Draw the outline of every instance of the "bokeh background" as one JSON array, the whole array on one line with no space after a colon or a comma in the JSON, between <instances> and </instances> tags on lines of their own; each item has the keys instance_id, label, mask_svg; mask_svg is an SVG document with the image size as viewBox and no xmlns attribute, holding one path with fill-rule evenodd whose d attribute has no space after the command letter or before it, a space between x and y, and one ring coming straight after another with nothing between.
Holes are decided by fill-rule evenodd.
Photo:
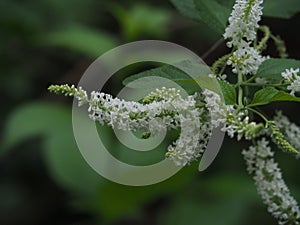
<instances>
[{"instance_id":1,"label":"bokeh background","mask_svg":"<svg viewBox=\"0 0 300 225\"><path fill-rule=\"evenodd\" d=\"M204 24L194 22L180 15L169 1L149 0L125 0L119 1L97 0L22 0L0 0L0 76L1 116L0 181L0 225L76 224L81 225L127 225L182 225L186 224L221 225L276 224L275 220L269 215L257 194L250 176L246 173L243 159L240 152L248 143L237 143L227 138L214 163L205 172L199 173L197 169L197 162L185 168L173 177L162 183L145 187L129 187L113 183L102 178L89 167L80 154L73 137L71 121L71 107L72 99L54 96L47 92L47 87L51 84L76 84L85 70L95 58L113 47L132 41L147 39L156 39L169 41L185 46L204 58L208 65L228 51L223 43L209 55L205 54L220 37ZM269 25L274 33L280 35L286 42L290 58L300 59L300 14L289 20L277 19L264 19L263 23ZM277 157L284 172L285 178L295 197L300 201L299 161L278 151ZM275 109L280 108L296 122L300 123L299 113L300 109L298 104L274 104L264 108L270 116L274 113ZM111 131L105 128L102 133L107 141L117 151L125 153L122 145L116 143ZM115 94L122 85L122 80L116 76L111 79L106 91ZM275 54L272 50L268 50L270 55Z\"/></svg>"}]
</instances>

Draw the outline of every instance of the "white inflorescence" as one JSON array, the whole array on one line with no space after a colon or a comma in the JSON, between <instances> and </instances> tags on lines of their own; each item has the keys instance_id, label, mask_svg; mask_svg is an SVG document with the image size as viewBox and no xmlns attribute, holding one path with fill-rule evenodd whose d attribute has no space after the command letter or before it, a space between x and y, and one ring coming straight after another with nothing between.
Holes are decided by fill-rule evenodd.
<instances>
[{"instance_id":1,"label":"white inflorescence","mask_svg":"<svg viewBox=\"0 0 300 225\"><path fill-rule=\"evenodd\" d=\"M167 155L177 166L184 166L194 160L201 156L205 149L211 132L209 120L204 121L200 121L205 113L203 108L197 108L196 103L197 95L182 98L178 90L164 88L161 90L157 90L145 98L149 102L146 104L114 98L111 95L97 92L92 92L89 104L90 117L101 124L107 124L115 128L128 131L133 130L143 130L155 134L166 129L172 129L181 128L180 138L169 146Z\"/></svg>"},{"instance_id":2,"label":"white inflorescence","mask_svg":"<svg viewBox=\"0 0 300 225\"><path fill-rule=\"evenodd\" d=\"M244 137L248 140L255 136L259 135L259 130L260 126L254 122L249 122L249 117L245 115L242 111L238 113L235 112L234 106L230 105L226 105L221 99L220 95L207 89L203 91L203 95L205 96L206 106L210 113L211 117L211 123L213 128L217 127L222 126L221 130L227 133L229 137L233 138L236 134L239 141Z\"/></svg>"},{"instance_id":3,"label":"white inflorescence","mask_svg":"<svg viewBox=\"0 0 300 225\"><path fill-rule=\"evenodd\" d=\"M228 40L227 46L235 49L232 56L229 59L227 63L228 65L232 65L234 73L249 74L255 74L257 71L260 65L265 59L265 57L260 56L260 52L251 46L252 42L256 39L257 33L258 23L261 19L262 11L262 6L263 0L237 0L233 8L233 10L229 19L229 24L224 33L224 38Z\"/></svg>"},{"instance_id":4,"label":"white inflorescence","mask_svg":"<svg viewBox=\"0 0 300 225\"><path fill-rule=\"evenodd\" d=\"M290 121L287 117L282 114L282 112L277 112L277 114L274 118L275 123L278 128L282 131L285 136L286 140L295 148L298 150L300 149L300 127L298 126L294 123L290 122ZM300 153L298 153L297 156L298 159L300 157Z\"/></svg>"},{"instance_id":5,"label":"white inflorescence","mask_svg":"<svg viewBox=\"0 0 300 225\"><path fill-rule=\"evenodd\" d=\"M229 106L225 105L223 101L221 99L220 95L214 92L207 89L206 88L203 92L203 94L205 97L206 106L209 112L210 112L211 120L212 127L215 128L226 123L228 113L233 110L233 106Z\"/></svg>"},{"instance_id":6,"label":"white inflorescence","mask_svg":"<svg viewBox=\"0 0 300 225\"><path fill-rule=\"evenodd\" d=\"M269 142L264 139L257 142L257 146L252 146L247 150L243 150L242 154L243 154L246 161L247 167L248 172L254 175L255 184L256 184L258 191L262 198L264 202L268 207L268 211L274 215L274 217L278 219L280 225L287 224L299 224L300 218L300 213L298 205L295 199L291 196L290 192L283 179L281 171L276 162L274 162L273 156L274 154L269 146Z\"/></svg>"},{"instance_id":7,"label":"white inflorescence","mask_svg":"<svg viewBox=\"0 0 300 225\"><path fill-rule=\"evenodd\" d=\"M256 31L259 26L258 23L261 19L262 11L262 6L263 0L237 0L233 8L233 10L229 19L229 25L226 29L224 34L224 38L230 40L226 43L230 48L235 46L239 47L244 41L251 42L256 39Z\"/></svg>"},{"instance_id":8,"label":"white inflorescence","mask_svg":"<svg viewBox=\"0 0 300 225\"><path fill-rule=\"evenodd\" d=\"M282 76L289 85L287 88L287 89L291 91L291 95L294 95L296 91L297 92L300 92L300 76L298 75L299 71L299 68L295 69L291 68L290 69L286 69L286 71L281 74Z\"/></svg>"},{"instance_id":9,"label":"white inflorescence","mask_svg":"<svg viewBox=\"0 0 300 225\"><path fill-rule=\"evenodd\" d=\"M173 144L168 147L168 152L167 154L168 158L172 159L176 166L184 166L188 164L192 161L198 158L203 154L206 149L209 138L211 134L211 128L209 122L205 121L199 121L199 113L197 109L181 115L180 116L181 131L180 136Z\"/></svg>"},{"instance_id":10,"label":"white inflorescence","mask_svg":"<svg viewBox=\"0 0 300 225\"><path fill-rule=\"evenodd\" d=\"M242 74L255 74L257 71L262 62L266 59L265 57L261 56L259 51L249 45L249 43L243 43L245 44L241 44L237 50L233 52L233 55L228 59L227 64L232 66L233 67L232 71L237 74L241 73Z\"/></svg>"},{"instance_id":11,"label":"white inflorescence","mask_svg":"<svg viewBox=\"0 0 300 225\"><path fill-rule=\"evenodd\" d=\"M74 97L78 99L78 106L81 106L87 102L88 98L87 93L86 91L81 88L83 87L79 87L77 91L75 93ZM75 88L74 84L72 87Z\"/></svg>"},{"instance_id":12,"label":"white inflorescence","mask_svg":"<svg viewBox=\"0 0 300 225\"><path fill-rule=\"evenodd\" d=\"M164 89L165 92L169 92L168 97L159 101L153 101L148 104L144 104L132 101L127 101L118 98L114 98L108 94L97 92L92 92L91 94L89 111L92 112L90 116L93 120L97 120L101 124L107 124L113 127L121 130L134 131L138 129L142 130L149 131L149 124L156 119L161 118L161 126L157 128L156 132L160 132L166 128L176 128L180 125L176 115L179 110L189 110L195 108L195 100L192 95L185 99L181 98L178 92L174 92L174 90L168 90Z\"/></svg>"}]
</instances>

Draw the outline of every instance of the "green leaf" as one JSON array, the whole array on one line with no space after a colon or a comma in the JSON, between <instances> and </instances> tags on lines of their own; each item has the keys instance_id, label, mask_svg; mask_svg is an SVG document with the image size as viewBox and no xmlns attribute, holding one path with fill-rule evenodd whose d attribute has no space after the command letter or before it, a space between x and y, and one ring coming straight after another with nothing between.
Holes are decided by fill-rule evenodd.
<instances>
[{"instance_id":1,"label":"green leaf","mask_svg":"<svg viewBox=\"0 0 300 225\"><path fill-rule=\"evenodd\" d=\"M268 87L270 88L265 88L256 92L254 96L253 100L251 104L251 106L260 105L262 105L270 103L272 99L278 92L278 90L274 88Z\"/></svg>"},{"instance_id":2,"label":"green leaf","mask_svg":"<svg viewBox=\"0 0 300 225\"><path fill-rule=\"evenodd\" d=\"M283 91L280 91L272 87L268 87L258 91L255 94L252 103L248 106L252 106L265 105L272 102L283 101L289 101L300 102L300 98L293 96Z\"/></svg>"},{"instance_id":3,"label":"green leaf","mask_svg":"<svg viewBox=\"0 0 300 225\"><path fill-rule=\"evenodd\" d=\"M290 95L290 94L283 91L278 91L278 93L272 98L272 102L279 101L287 101L300 102L300 98L298 97L294 97L296 96Z\"/></svg>"},{"instance_id":4,"label":"green leaf","mask_svg":"<svg viewBox=\"0 0 300 225\"><path fill-rule=\"evenodd\" d=\"M233 0L171 0L179 12L188 17L197 21L201 21L207 24L211 28L215 30L219 34L223 34L235 1ZM297 13L300 12L300 0L288 0L284 1L280 0L265 0L263 7L263 16L269 17L282 18L290 18Z\"/></svg>"},{"instance_id":5,"label":"green leaf","mask_svg":"<svg viewBox=\"0 0 300 225\"><path fill-rule=\"evenodd\" d=\"M220 35L224 33L228 18L230 14L231 10L231 8L225 6L214 0L171 0L171 1L180 12L184 15L194 20L203 22L206 24Z\"/></svg>"},{"instance_id":6,"label":"green leaf","mask_svg":"<svg viewBox=\"0 0 300 225\"><path fill-rule=\"evenodd\" d=\"M300 68L300 62L299 60L289 59L282 59L272 58L264 61L260 66L256 75L254 76L274 80L281 80L283 79L281 75L281 73L285 71L286 69L295 68Z\"/></svg>"},{"instance_id":7,"label":"green leaf","mask_svg":"<svg viewBox=\"0 0 300 225\"><path fill-rule=\"evenodd\" d=\"M37 40L43 45L58 47L66 48L70 50L78 52L85 55L93 57L97 57L109 50L117 46L117 42L115 38L110 35L98 30L93 29L88 27L78 26L73 26L62 30L48 33L42 36L37 37Z\"/></svg>"},{"instance_id":8,"label":"green leaf","mask_svg":"<svg viewBox=\"0 0 300 225\"><path fill-rule=\"evenodd\" d=\"M217 33L222 35L225 31L226 26L229 15L230 15L231 9L224 6L215 1L211 0L194 0L194 3L201 17L201 20L205 23L211 28L217 32Z\"/></svg>"},{"instance_id":9,"label":"green leaf","mask_svg":"<svg viewBox=\"0 0 300 225\"><path fill-rule=\"evenodd\" d=\"M172 3L180 13L187 17L197 21L201 21L202 18L201 17L198 11L195 6L194 1L195 0L170 0Z\"/></svg>"},{"instance_id":10,"label":"green leaf","mask_svg":"<svg viewBox=\"0 0 300 225\"><path fill-rule=\"evenodd\" d=\"M263 16L266 17L289 19L290 18L299 12L300 12L300 1L296 0L284 0L286 1L278 0L264 0L263 5ZM235 0L214 0L216 1L232 10Z\"/></svg>"},{"instance_id":11,"label":"green leaf","mask_svg":"<svg viewBox=\"0 0 300 225\"><path fill-rule=\"evenodd\" d=\"M194 92L198 90L199 92L199 88L196 82L192 80L189 76L182 71L172 66L168 65L149 70L133 75L127 78L123 82L123 84L130 88L137 89L144 88L142 89L147 89L150 87L160 88L165 87L170 87L174 85L173 81L174 82L182 87L184 90Z\"/></svg>"},{"instance_id":12,"label":"green leaf","mask_svg":"<svg viewBox=\"0 0 300 225\"><path fill-rule=\"evenodd\" d=\"M170 65L163 65L163 66L149 70L144 71L140 73L133 75L125 79L124 79L123 83L124 85L128 85L133 81L141 78L148 77L158 76L161 77L171 80L187 80L191 79L191 77L179 69L174 66ZM202 66L202 63L199 67L200 70L199 73L203 72L204 74L208 74L209 70L210 71L209 67L205 66ZM180 62L179 66L183 65L186 69L189 65L187 65L187 66Z\"/></svg>"},{"instance_id":13,"label":"green leaf","mask_svg":"<svg viewBox=\"0 0 300 225\"><path fill-rule=\"evenodd\" d=\"M236 102L236 90L233 85L229 84L229 83L222 80L218 80L218 81L220 85L225 102L228 105L234 105Z\"/></svg>"},{"instance_id":14,"label":"green leaf","mask_svg":"<svg viewBox=\"0 0 300 225\"><path fill-rule=\"evenodd\" d=\"M48 168L54 180L63 187L70 190L81 193L90 193L96 189L103 179L90 168L81 155L78 149L73 135L72 124L72 116L70 108L61 105L42 102L36 102L21 106L14 111L7 120L4 136L4 150L9 150L15 145L21 143L25 140L33 137L40 136L43 140L45 159Z\"/></svg>"},{"instance_id":15,"label":"green leaf","mask_svg":"<svg viewBox=\"0 0 300 225\"><path fill-rule=\"evenodd\" d=\"M280 0L265 0L264 3L264 8L263 10L264 16L279 18L283 18L286 19L290 18L300 11L300 1L298 0L286 0L284 1Z\"/></svg>"},{"instance_id":16,"label":"green leaf","mask_svg":"<svg viewBox=\"0 0 300 225\"><path fill-rule=\"evenodd\" d=\"M180 69L174 66L170 65L164 65L164 66L149 70L131 76L127 78L123 81L123 84L130 88L146 88L151 81L151 85L156 85L158 88L165 84L163 84L161 79L155 79L158 77L163 78L170 82L174 82L178 84L185 90L190 94L196 91L199 91L200 87L208 89L220 94L221 92L220 86L216 80L209 77L210 69L207 65L195 63L192 63L188 61L184 61L177 64L176 66L179 66ZM194 77L198 77L196 79L192 79L187 73ZM140 78L145 78L139 81ZM136 81L133 83L131 82Z\"/></svg>"}]
</instances>

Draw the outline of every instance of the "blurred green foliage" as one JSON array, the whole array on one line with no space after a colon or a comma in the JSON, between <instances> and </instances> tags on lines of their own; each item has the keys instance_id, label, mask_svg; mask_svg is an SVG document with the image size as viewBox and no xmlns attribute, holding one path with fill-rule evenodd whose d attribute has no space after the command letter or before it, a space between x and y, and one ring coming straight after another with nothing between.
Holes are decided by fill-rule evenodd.
<instances>
[{"instance_id":1,"label":"blurred green foliage","mask_svg":"<svg viewBox=\"0 0 300 225\"><path fill-rule=\"evenodd\" d=\"M83 159L77 147L73 136L71 120L71 101L49 96L46 92L47 86L52 83L76 83L91 61L106 51L120 44L139 39L163 39L185 45L202 55L220 36L202 23L196 24L180 16L169 2L128 0L124 1L72 0L44 0L40 1L28 0L1 0L0 5L0 25L1 29L0 42L0 92L3 105L0 115L3 120L1 124L0 175L0 224L6 225L47 224L136 224L181 225L186 224L223 225L244 225L256 223L265 224L275 224L274 220L266 212L257 195L252 181L246 174L240 151L244 147L244 143L233 146L226 142L214 164L204 173L197 173L197 163L185 168L173 177L159 184L143 187L129 187L113 183L96 174ZM212 12L207 10L205 15L199 15L199 3L189 0L180 1L172 0L173 4L191 17L209 24L220 17L209 18ZM280 155L289 183L293 183L292 190L300 200L300 194L295 191L300 185L296 171L297 163ZM298 2L291 0L285 11L279 10L279 2L270 4L268 8L273 8L281 18L289 17L299 11ZM204 2L209 10L213 8L213 3L225 8L232 4L227 2L198 0ZM102 128L100 134L109 143L115 140L108 128ZM123 161L129 157L121 144L114 144L118 152L123 152ZM110 81L110 91L114 92L120 81L116 78ZM217 51L211 56L214 60L219 56ZM164 151L165 146L160 146L159 155ZM291 25L291 27L299 21L299 16ZM218 51L225 51L224 45ZM269 23L279 24L277 20ZM299 53L299 48L292 49ZM289 111L294 112L290 105Z\"/></svg>"},{"instance_id":2,"label":"blurred green foliage","mask_svg":"<svg viewBox=\"0 0 300 225\"><path fill-rule=\"evenodd\" d=\"M214 30L220 35L224 33L228 19L232 10L235 0L170 0L179 11L184 15L193 19L197 21L201 21L207 24L210 28ZM283 3L281 0L265 0L263 4L264 8L263 12L265 17L283 18L287 19L290 18L300 11L300 2L297 0L289 0Z\"/></svg>"}]
</instances>

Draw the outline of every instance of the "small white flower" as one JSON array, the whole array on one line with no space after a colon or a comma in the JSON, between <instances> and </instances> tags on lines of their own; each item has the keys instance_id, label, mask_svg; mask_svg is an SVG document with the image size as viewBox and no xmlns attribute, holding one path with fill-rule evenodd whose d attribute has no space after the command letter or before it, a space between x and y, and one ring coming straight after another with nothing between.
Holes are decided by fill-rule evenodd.
<instances>
[{"instance_id":1,"label":"small white flower","mask_svg":"<svg viewBox=\"0 0 300 225\"><path fill-rule=\"evenodd\" d=\"M286 69L283 73L282 71L282 77L289 81L291 81L295 78L293 77L297 77L299 72L299 68L295 69L291 68L290 69Z\"/></svg>"},{"instance_id":2,"label":"small white flower","mask_svg":"<svg viewBox=\"0 0 300 225\"><path fill-rule=\"evenodd\" d=\"M218 77L214 74L208 74L208 77L213 78L219 79L225 81L226 81L227 75L225 74L221 75Z\"/></svg>"},{"instance_id":3,"label":"small white flower","mask_svg":"<svg viewBox=\"0 0 300 225\"><path fill-rule=\"evenodd\" d=\"M296 93L294 92L300 92L300 76L298 75L299 71L299 68L295 69L292 68L288 69L287 69L281 74L283 78L284 78L286 83L289 84L287 88L287 89L291 91L290 94L293 95Z\"/></svg>"},{"instance_id":4,"label":"small white flower","mask_svg":"<svg viewBox=\"0 0 300 225\"><path fill-rule=\"evenodd\" d=\"M300 78L298 75L293 82L286 88L291 91L290 93L291 95L295 95L295 92L300 92Z\"/></svg>"}]
</instances>

